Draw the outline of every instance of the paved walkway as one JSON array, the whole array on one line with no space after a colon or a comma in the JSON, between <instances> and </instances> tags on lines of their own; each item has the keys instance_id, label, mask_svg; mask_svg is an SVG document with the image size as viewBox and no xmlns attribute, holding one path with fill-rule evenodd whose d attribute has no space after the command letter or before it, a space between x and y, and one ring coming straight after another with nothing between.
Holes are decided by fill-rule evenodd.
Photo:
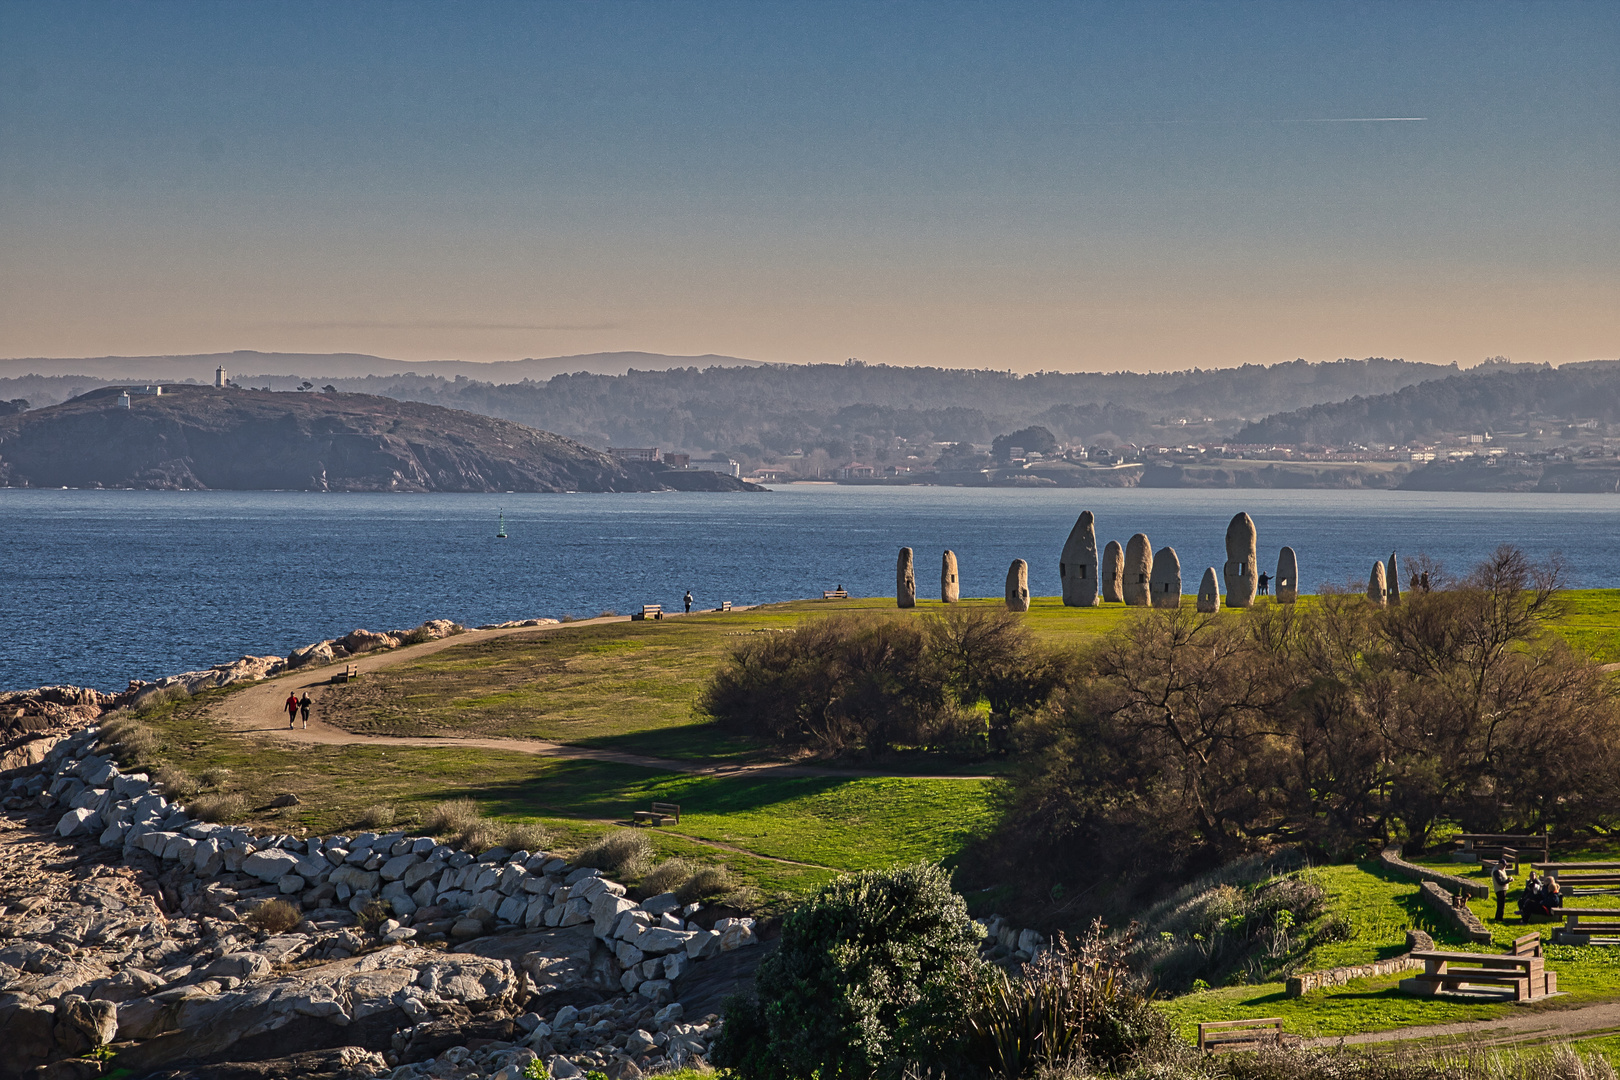
<instances>
[{"instance_id":1,"label":"paved walkway","mask_svg":"<svg viewBox=\"0 0 1620 1080\"><path fill-rule=\"evenodd\" d=\"M1326 1047L1422 1040L1456 1041L1474 1045L1492 1046L1531 1042L1566 1041L1620 1033L1620 1000L1567 1008L1558 1008L1554 997L1546 1006L1502 1019L1430 1025L1306 1040L1305 1046Z\"/></svg>"},{"instance_id":2,"label":"paved walkway","mask_svg":"<svg viewBox=\"0 0 1620 1080\"><path fill-rule=\"evenodd\" d=\"M532 754L547 757L596 760L668 772L717 777L749 775L780 777L814 777L944 779L990 779L986 776L939 776L782 763L710 763L657 757L616 750L584 747L538 739L484 737L390 736L357 734L324 722L322 700L332 688L330 680L338 665L302 669L262 681L224 697L209 714L231 730L278 741L324 745L465 747ZM574 627L629 622L628 616L612 616L549 626L468 631L451 637L395 649L363 654L347 662L356 662L362 675L449 649L516 634L547 634ZM282 704L289 693L309 693L314 704L309 727L287 728ZM667 612L666 618L689 617Z\"/></svg>"}]
</instances>

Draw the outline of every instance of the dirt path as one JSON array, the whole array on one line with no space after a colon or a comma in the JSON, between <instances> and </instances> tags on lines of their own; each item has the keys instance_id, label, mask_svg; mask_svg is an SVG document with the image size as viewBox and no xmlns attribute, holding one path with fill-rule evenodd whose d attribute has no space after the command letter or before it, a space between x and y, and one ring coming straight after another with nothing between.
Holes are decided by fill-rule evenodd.
<instances>
[{"instance_id":1,"label":"dirt path","mask_svg":"<svg viewBox=\"0 0 1620 1080\"><path fill-rule=\"evenodd\" d=\"M655 757L623 751L583 747L537 739L481 737L440 737L380 736L355 734L324 722L322 703L337 665L303 669L268 679L225 697L210 710L210 716L232 731L272 740L304 744L439 747L453 746L533 754L546 757L595 760L668 772L715 777L737 776L944 779L991 779L987 776L935 776L781 763L744 764L730 763L715 764ZM459 646L517 634L545 634L572 627L629 622L628 616L612 616L550 626L468 631L452 637L387 651L364 654L353 660L363 675ZM309 727L287 728L282 704L289 693L309 693L313 702ZM666 613L667 618L688 617L678 613Z\"/></svg>"},{"instance_id":2,"label":"dirt path","mask_svg":"<svg viewBox=\"0 0 1620 1080\"><path fill-rule=\"evenodd\" d=\"M1528 1042L1563 1041L1620 1033L1620 1000L1569 1008L1546 1008L1503 1019L1440 1024L1306 1040L1306 1046L1319 1047L1426 1040L1464 1041L1472 1045L1494 1046Z\"/></svg>"}]
</instances>

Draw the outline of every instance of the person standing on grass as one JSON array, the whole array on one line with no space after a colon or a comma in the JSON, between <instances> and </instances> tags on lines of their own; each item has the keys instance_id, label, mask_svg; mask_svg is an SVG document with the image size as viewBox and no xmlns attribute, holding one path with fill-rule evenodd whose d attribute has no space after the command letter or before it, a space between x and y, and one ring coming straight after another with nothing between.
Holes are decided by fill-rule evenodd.
<instances>
[{"instance_id":1,"label":"person standing on grass","mask_svg":"<svg viewBox=\"0 0 1620 1080\"><path fill-rule=\"evenodd\" d=\"M1506 859L1499 859L1492 873L1492 883L1496 900L1496 921L1501 922L1504 918L1508 887L1511 882L1511 876L1507 868Z\"/></svg>"},{"instance_id":2,"label":"person standing on grass","mask_svg":"<svg viewBox=\"0 0 1620 1080\"><path fill-rule=\"evenodd\" d=\"M283 708L287 712L289 719L289 730L295 726L295 722L299 709L299 700L295 693L289 693L289 697L284 704Z\"/></svg>"},{"instance_id":3,"label":"person standing on grass","mask_svg":"<svg viewBox=\"0 0 1620 1080\"><path fill-rule=\"evenodd\" d=\"M684 597L684 601L685 613L690 613L693 601L693 596L689 589L687 590Z\"/></svg>"},{"instance_id":4,"label":"person standing on grass","mask_svg":"<svg viewBox=\"0 0 1620 1080\"><path fill-rule=\"evenodd\" d=\"M302 720L303 728L307 730L312 701L307 691L301 697L299 701L299 708Z\"/></svg>"}]
</instances>

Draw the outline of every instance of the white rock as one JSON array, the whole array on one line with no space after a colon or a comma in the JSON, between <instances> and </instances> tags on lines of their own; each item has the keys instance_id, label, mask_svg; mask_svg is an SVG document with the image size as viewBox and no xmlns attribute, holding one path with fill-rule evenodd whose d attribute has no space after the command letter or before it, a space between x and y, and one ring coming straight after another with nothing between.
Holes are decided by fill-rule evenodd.
<instances>
[{"instance_id":1,"label":"white rock","mask_svg":"<svg viewBox=\"0 0 1620 1080\"><path fill-rule=\"evenodd\" d=\"M242 864L242 872L258 878L267 883L274 882L284 875L295 872L298 865L298 859L290 853L279 849L271 849L263 851L256 852L245 859Z\"/></svg>"},{"instance_id":2,"label":"white rock","mask_svg":"<svg viewBox=\"0 0 1620 1080\"><path fill-rule=\"evenodd\" d=\"M60 819L56 830L59 835L64 837L93 832L100 824L100 815L94 810L87 808L80 808L68 812Z\"/></svg>"}]
</instances>

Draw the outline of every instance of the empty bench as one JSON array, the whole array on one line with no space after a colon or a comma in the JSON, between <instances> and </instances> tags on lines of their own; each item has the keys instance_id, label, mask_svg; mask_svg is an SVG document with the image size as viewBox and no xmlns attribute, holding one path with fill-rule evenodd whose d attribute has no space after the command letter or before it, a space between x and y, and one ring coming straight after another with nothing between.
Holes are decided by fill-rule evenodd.
<instances>
[{"instance_id":1,"label":"empty bench","mask_svg":"<svg viewBox=\"0 0 1620 1080\"><path fill-rule=\"evenodd\" d=\"M1564 908L1559 910L1565 920L1564 926L1554 930L1553 939L1558 944L1583 946L1592 944L1611 945L1620 944L1620 908Z\"/></svg>"},{"instance_id":2,"label":"empty bench","mask_svg":"<svg viewBox=\"0 0 1620 1080\"><path fill-rule=\"evenodd\" d=\"M1531 865L1546 876L1556 878L1562 891L1567 895L1580 888L1608 889L1620 885L1620 862L1540 862Z\"/></svg>"},{"instance_id":3,"label":"empty bench","mask_svg":"<svg viewBox=\"0 0 1620 1080\"><path fill-rule=\"evenodd\" d=\"M1545 970L1538 934L1533 945L1527 940L1533 935L1525 935L1514 947L1526 949L1523 953L1491 954L1433 951L1413 951L1409 956L1426 964L1424 973L1401 980L1399 986L1402 991L1417 996L1433 996L1441 992L1460 992L1466 987L1498 990L1512 995L1514 1001L1534 1000L1556 992L1556 973Z\"/></svg>"},{"instance_id":4,"label":"empty bench","mask_svg":"<svg viewBox=\"0 0 1620 1080\"><path fill-rule=\"evenodd\" d=\"M1198 1023L1197 1048L1207 1053L1215 1054L1258 1049L1262 1047L1282 1045L1286 1037L1283 1030L1283 1020L1279 1018L1257 1019Z\"/></svg>"},{"instance_id":5,"label":"empty bench","mask_svg":"<svg viewBox=\"0 0 1620 1080\"><path fill-rule=\"evenodd\" d=\"M662 827L668 820L679 825L681 809L678 804L659 802L651 802L651 810L637 810L633 812L633 820L637 823L644 823Z\"/></svg>"},{"instance_id":6,"label":"empty bench","mask_svg":"<svg viewBox=\"0 0 1620 1080\"><path fill-rule=\"evenodd\" d=\"M848 593L843 588L832 590L823 590L823 600L848 599Z\"/></svg>"},{"instance_id":7,"label":"empty bench","mask_svg":"<svg viewBox=\"0 0 1620 1080\"><path fill-rule=\"evenodd\" d=\"M733 606L731 601L727 600L722 602L716 610L720 612L731 612Z\"/></svg>"},{"instance_id":8,"label":"empty bench","mask_svg":"<svg viewBox=\"0 0 1620 1080\"><path fill-rule=\"evenodd\" d=\"M632 621L642 621L650 619L655 620L661 620L663 617L662 606L656 605L643 605L640 612L630 615Z\"/></svg>"},{"instance_id":9,"label":"empty bench","mask_svg":"<svg viewBox=\"0 0 1620 1080\"><path fill-rule=\"evenodd\" d=\"M1533 855L1539 852L1543 861L1549 858L1549 837L1545 834L1485 834L1465 833L1458 836L1459 849L1455 856L1458 861L1496 862L1506 854L1516 868L1520 854Z\"/></svg>"},{"instance_id":10,"label":"empty bench","mask_svg":"<svg viewBox=\"0 0 1620 1080\"><path fill-rule=\"evenodd\" d=\"M332 675L331 682L336 683L346 683L359 677L359 666L357 662L351 662L346 664L343 671Z\"/></svg>"}]
</instances>

